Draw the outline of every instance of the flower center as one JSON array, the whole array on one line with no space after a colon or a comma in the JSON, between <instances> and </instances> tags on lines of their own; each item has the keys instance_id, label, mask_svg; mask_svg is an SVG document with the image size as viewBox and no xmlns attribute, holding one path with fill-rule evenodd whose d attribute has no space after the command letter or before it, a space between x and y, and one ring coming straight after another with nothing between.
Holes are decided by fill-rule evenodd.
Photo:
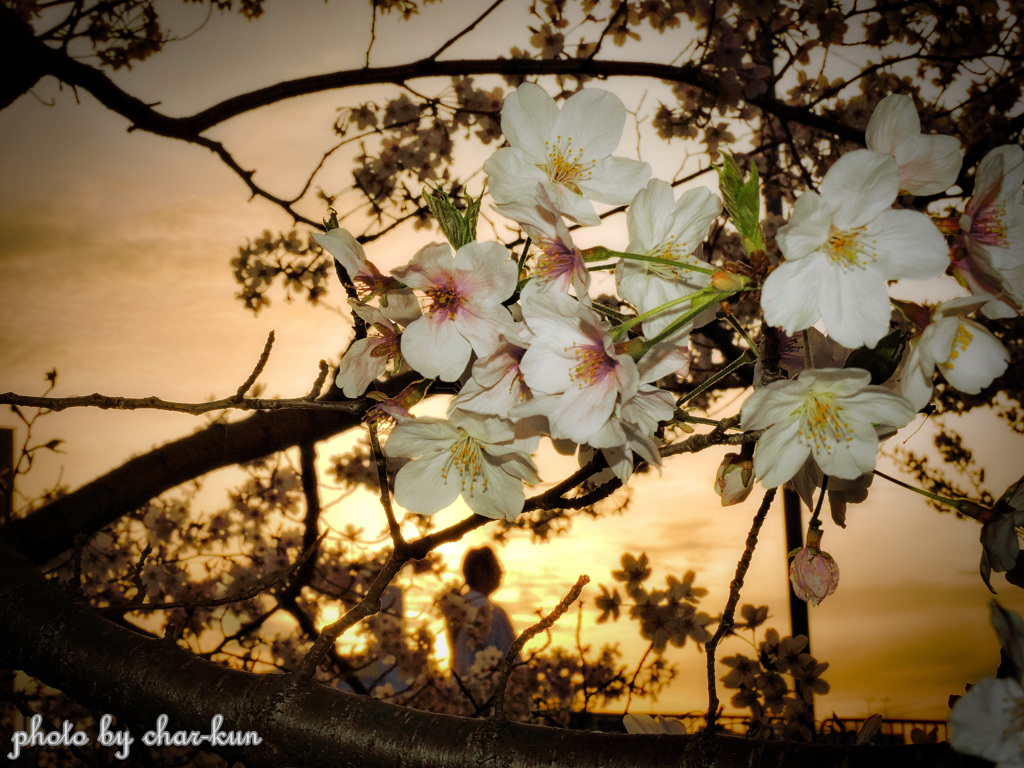
<instances>
[{"instance_id":1,"label":"flower center","mask_svg":"<svg viewBox=\"0 0 1024 768\"><path fill-rule=\"evenodd\" d=\"M593 173L589 170L596 163L596 159L582 160L582 148L572 148L572 137L568 137L563 140L563 136L557 136L555 143L545 141L547 159L546 163L538 167L545 172L551 181L562 184L577 194L581 194L577 184L581 181L586 181Z\"/></svg>"},{"instance_id":2,"label":"flower center","mask_svg":"<svg viewBox=\"0 0 1024 768\"><path fill-rule=\"evenodd\" d=\"M946 363L949 369L953 368L955 364L954 361L959 355L961 351L965 350L973 338L973 334L964 323L961 323L958 328L953 340L950 353Z\"/></svg>"},{"instance_id":3,"label":"flower center","mask_svg":"<svg viewBox=\"0 0 1024 768\"><path fill-rule=\"evenodd\" d=\"M829 259L840 266L848 268L864 266L866 261L873 258L874 254L863 240L864 226L846 230L840 230L832 226L825 248L825 252Z\"/></svg>"},{"instance_id":4,"label":"flower center","mask_svg":"<svg viewBox=\"0 0 1024 768\"><path fill-rule=\"evenodd\" d=\"M798 434L799 439L816 451L831 451L836 445L851 442L853 431L848 422L843 419L840 408L836 406L829 394L818 393L809 395L803 406L802 422Z\"/></svg>"},{"instance_id":5,"label":"flower center","mask_svg":"<svg viewBox=\"0 0 1024 768\"><path fill-rule=\"evenodd\" d=\"M479 441L465 433L463 437L452 444L449 450L449 455L442 469L442 478L446 483L453 467L461 478L462 492L472 495L479 481L481 493L486 492L488 482L483 470L483 460Z\"/></svg>"},{"instance_id":6,"label":"flower center","mask_svg":"<svg viewBox=\"0 0 1024 768\"><path fill-rule=\"evenodd\" d=\"M1006 207L1004 203L994 203L983 207L974 215L969 232L970 236L977 242L984 245L1003 248L1008 247L1007 228L1002 220L1006 214Z\"/></svg>"},{"instance_id":7,"label":"flower center","mask_svg":"<svg viewBox=\"0 0 1024 768\"><path fill-rule=\"evenodd\" d=\"M542 256L537 260L534 271L537 276L548 279L552 279L571 274L578 266L582 267L582 260L575 249L569 248L560 238L551 240L542 239L539 245L542 250Z\"/></svg>"},{"instance_id":8,"label":"flower center","mask_svg":"<svg viewBox=\"0 0 1024 768\"><path fill-rule=\"evenodd\" d=\"M380 339L370 351L370 357L383 357L389 360L400 353L400 335L392 328L390 328L381 323L374 323L373 326L381 335Z\"/></svg>"},{"instance_id":9,"label":"flower center","mask_svg":"<svg viewBox=\"0 0 1024 768\"><path fill-rule=\"evenodd\" d=\"M462 299L453 280L432 285L425 290L426 295L432 301L427 311L431 314L446 313L449 319L454 319L462 305Z\"/></svg>"},{"instance_id":10,"label":"flower center","mask_svg":"<svg viewBox=\"0 0 1024 768\"><path fill-rule=\"evenodd\" d=\"M588 346L574 345L577 364L570 372L570 379L575 382L580 389L594 384L605 378L615 367L616 361L607 354L603 347L594 345Z\"/></svg>"}]
</instances>

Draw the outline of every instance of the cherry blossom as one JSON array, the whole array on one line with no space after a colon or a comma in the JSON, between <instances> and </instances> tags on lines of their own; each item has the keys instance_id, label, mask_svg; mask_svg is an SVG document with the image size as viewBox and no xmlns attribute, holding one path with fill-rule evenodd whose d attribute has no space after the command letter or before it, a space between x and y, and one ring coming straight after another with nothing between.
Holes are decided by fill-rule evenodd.
<instances>
[{"instance_id":1,"label":"cherry blossom","mask_svg":"<svg viewBox=\"0 0 1024 768\"><path fill-rule=\"evenodd\" d=\"M345 229L336 228L324 233L313 233L313 240L330 253L352 281L361 302L365 303L376 297L380 303L381 311L389 318L405 326L420 316L420 308L413 292L399 283L394 277L383 275L376 266L367 260L364 249L355 237Z\"/></svg>"},{"instance_id":2,"label":"cherry blossom","mask_svg":"<svg viewBox=\"0 0 1024 768\"><path fill-rule=\"evenodd\" d=\"M396 371L401 364L400 341L401 334L396 326L384 314L381 310L371 306L350 302L354 313L378 333L354 341L342 358L338 368L336 382L347 398L359 397L373 381L386 372L388 363L394 361Z\"/></svg>"},{"instance_id":3,"label":"cherry blossom","mask_svg":"<svg viewBox=\"0 0 1024 768\"><path fill-rule=\"evenodd\" d=\"M1005 659L1010 662L1010 677L981 679L954 703L948 719L949 743L956 751L981 757L994 762L997 768L1019 768L1024 765L1024 691L1022 661L1024 657L1024 638L1021 634L1024 624L1019 615L992 603L992 622L1000 638Z\"/></svg>"},{"instance_id":4,"label":"cherry blossom","mask_svg":"<svg viewBox=\"0 0 1024 768\"><path fill-rule=\"evenodd\" d=\"M836 591L839 579L839 568L833 557L819 548L822 532L820 528L812 526L808 531L806 545L792 553L789 573L791 585L797 597L813 606L817 606L827 597Z\"/></svg>"},{"instance_id":5,"label":"cherry blossom","mask_svg":"<svg viewBox=\"0 0 1024 768\"><path fill-rule=\"evenodd\" d=\"M409 265L393 271L404 283L424 293L429 302L424 315L410 324L402 335L401 351L409 365L425 376L451 382L463 375L473 351L480 356L490 355L497 347L503 331L512 327L512 317L500 303L512 295L517 283L516 266L507 250L499 244L472 242L460 248L454 257L448 244L431 244L418 251Z\"/></svg>"},{"instance_id":6,"label":"cherry blossom","mask_svg":"<svg viewBox=\"0 0 1024 768\"><path fill-rule=\"evenodd\" d=\"M930 322L916 343L908 359L901 383L901 393L919 411L931 398L933 388L932 379L936 368L953 388L968 394L977 394L1005 371L1009 362L1009 353L998 339L980 324L963 317L987 302L987 298L965 297L943 303L933 311Z\"/></svg>"},{"instance_id":7,"label":"cherry blossom","mask_svg":"<svg viewBox=\"0 0 1024 768\"><path fill-rule=\"evenodd\" d=\"M594 225L601 223L590 200L616 205L628 203L650 176L650 167L644 162L610 155L619 144L626 118L625 108L616 95L597 89L582 90L570 97L561 107L536 84L524 83L504 100L501 118L502 129L511 146L497 150L485 163L484 170L488 175L491 194L499 204L511 203L518 198L534 195L538 182L542 183L560 212L581 224Z\"/></svg>"},{"instance_id":8,"label":"cherry blossom","mask_svg":"<svg viewBox=\"0 0 1024 768\"><path fill-rule=\"evenodd\" d=\"M712 224L722 210L722 201L707 189L700 188L687 191L676 201L670 184L653 178L633 199L627 212L627 225L629 233L627 252L676 261L694 266L709 268L709 264L696 255ZM635 306L640 313L648 312L707 286L711 276L702 272L653 263L623 259L616 267L616 281L621 296ZM652 337L669 326L689 310L690 306L684 303L667 309L644 321L645 335ZM690 328L683 328L682 333L687 334Z\"/></svg>"},{"instance_id":9,"label":"cherry blossom","mask_svg":"<svg viewBox=\"0 0 1024 768\"><path fill-rule=\"evenodd\" d=\"M1024 205L1021 188L1024 183L1024 149L1014 144L994 148L981 160L975 179L974 193L959 221L968 255L957 266L973 292L994 297L982 311L987 317L1014 317L1024 311Z\"/></svg>"},{"instance_id":10,"label":"cherry blossom","mask_svg":"<svg viewBox=\"0 0 1024 768\"><path fill-rule=\"evenodd\" d=\"M568 292L571 286L579 300L589 303L590 274L586 268L581 252L574 244L568 228L544 185L538 183L535 195L518 199L508 204L496 205L495 209L522 225L534 244L541 250L541 255L534 264L532 276L522 290L523 297L547 290Z\"/></svg>"},{"instance_id":11,"label":"cherry blossom","mask_svg":"<svg viewBox=\"0 0 1024 768\"><path fill-rule=\"evenodd\" d=\"M474 361L470 376L453 402L453 407L484 414L507 416L513 407L530 398L530 393L523 376L520 365L528 345L519 339L519 331L526 328L520 323L513 332L504 332L502 342L492 354Z\"/></svg>"},{"instance_id":12,"label":"cherry blossom","mask_svg":"<svg viewBox=\"0 0 1024 768\"><path fill-rule=\"evenodd\" d=\"M601 316L566 294L550 293L526 298L522 302L523 317L530 333L529 346L519 366L527 385L537 395L547 395L517 407L515 416L544 415L548 418L552 437L569 439L579 444L587 443L611 416L617 402L627 400L638 392L639 376L636 365L630 356L616 350L608 332L607 324Z\"/></svg>"},{"instance_id":13,"label":"cherry blossom","mask_svg":"<svg viewBox=\"0 0 1024 768\"><path fill-rule=\"evenodd\" d=\"M414 459L399 470L395 478L395 499L400 505L413 512L431 515L451 505L460 495L473 512L490 518L512 520L521 513L525 498L523 484L540 482L526 443L515 441L511 424L505 420L454 409L447 420L430 417L422 417L403 421L394 427L383 449L389 457L402 457Z\"/></svg>"},{"instance_id":14,"label":"cherry blossom","mask_svg":"<svg viewBox=\"0 0 1024 768\"><path fill-rule=\"evenodd\" d=\"M901 278L926 279L941 275L948 264L948 250L945 240L928 216L914 211L890 209L899 189L899 175L893 159L868 150L860 150L844 155L830 168L820 186L820 193L806 192L797 199L790 221L780 229L776 240L787 259L768 277L763 285L761 303L766 322L784 329L789 335L809 327L821 317L830 336L845 347L873 346L887 333L890 314L887 281Z\"/></svg>"},{"instance_id":15,"label":"cherry blossom","mask_svg":"<svg viewBox=\"0 0 1024 768\"><path fill-rule=\"evenodd\" d=\"M878 103L867 126L865 140L869 149L892 157L898 165L900 181L900 191L915 195L929 195L944 192L956 182L962 163L962 154L959 141L955 137L940 135L922 135L920 122L912 97L898 94L890 94Z\"/></svg>"},{"instance_id":16,"label":"cherry blossom","mask_svg":"<svg viewBox=\"0 0 1024 768\"><path fill-rule=\"evenodd\" d=\"M743 405L741 413L743 430L768 429L758 441L754 457L755 475L765 487L775 487L792 478L811 455L824 474L852 480L875 469L879 441L874 424L902 427L912 419L915 413L907 400L882 387L870 384L870 373L860 369L815 369L803 371L796 379L775 381L754 392Z\"/></svg>"}]
</instances>

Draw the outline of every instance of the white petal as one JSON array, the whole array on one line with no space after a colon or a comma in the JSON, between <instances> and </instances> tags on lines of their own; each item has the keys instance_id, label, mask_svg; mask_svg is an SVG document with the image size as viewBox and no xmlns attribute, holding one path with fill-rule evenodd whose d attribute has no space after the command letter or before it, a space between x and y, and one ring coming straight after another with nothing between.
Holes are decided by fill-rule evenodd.
<instances>
[{"instance_id":1,"label":"white petal","mask_svg":"<svg viewBox=\"0 0 1024 768\"><path fill-rule=\"evenodd\" d=\"M848 440L831 443L828 447L814 448L813 453L815 461L824 473L828 475L850 480L857 478L875 468L878 451L878 438L870 424L855 422L850 425L853 431Z\"/></svg>"},{"instance_id":2,"label":"white petal","mask_svg":"<svg viewBox=\"0 0 1024 768\"><path fill-rule=\"evenodd\" d=\"M788 223L780 228L777 234L777 241L788 262L806 258L823 247L829 238L834 211L821 196L813 192L806 192L797 199Z\"/></svg>"},{"instance_id":3,"label":"white petal","mask_svg":"<svg viewBox=\"0 0 1024 768\"><path fill-rule=\"evenodd\" d=\"M619 145L626 118L626 110L620 99L612 93L598 89L584 89L569 98L562 107L557 119L554 131L556 138L560 135L564 139L571 136L573 150L583 150L583 161L599 160L610 155Z\"/></svg>"},{"instance_id":4,"label":"white petal","mask_svg":"<svg viewBox=\"0 0 1024 768\"><path fill-rule=\"evenodd\" d=\"M812 258L784 262L769 275L762 288L761 304L766 322L770 325L783 328L790 335L809 327L820 317L819 298L823 283L831 270L827 258L823 255Z\"/></svg>"},{"instance_id":5,"label":"white petal","mask_svg":"<svg viewBox=\"0 0 1024 768\"><path fill-rule=\"evenodd\" d=\"M866 229L861 239L875 254L875 266L886 279L929 279L943 274L949 264L949 250L944 238L929 216L915 211L901 210L887 210L880 214Z\"/></svg>"},{"instance_id":6,"label":"white petal","mask_svg":"<svg viewBox=\"0 0 1024 768\"><path fill-rule=\"evenodd\" d=\"M340 387L347 398L356 398L363 394L371 382L384 373L387 367L387 358L383 356L372 357L370 352L383 341L378 337L360 339L354 342L341 359L338 369L336 384Z\"/></svg>"},{"instance_id":7,"label":"white petal","mask_svg":"<svg viewBox=\"0 0 1024 768\"><path fill-rule=\"evenodd\" d=\"M517 199L534 194L537 183L548 180L546 174L520 150L514 147L507 147L496 150L484 164L484 171L488 176L488 188L494 200L499 203L511 203Z\"/></svg>"},{"instance_id":8,"label":"white petal","mask_svg":"<svg viewBox=\"0 0 1024 768\"><path fill-rule=\"evenodd\" d=\"M409 511L427 515L431 515L451 505L458 498L461 488L461 478L457 475L444 478L443 471L449 453L435 453L430 456L415 460L402 467L395 476L395 501Z\"/></svg>"},{"instance_id":9,"label":"white petal","mask_svg":"<svg viewBox=\"0 0 1024 768\"><path fill-rule=\"evenodd\" d=\"M390 434L383 450L390 457L416 458L427 453L445 451L460 437L459 431L447 421L431 417L421 417L407 420L395 427Z\"/></svg>"},{"instance_id":10,"label":"white petal","mask_svg":"<svg viewBox=\"0 0 1024 768\"><path fill-rule=\"evenodd\" d=\"M844 347L855 349L861 346L873 347L888 332L890 313L888 290L884 278L871 267L855 268L834 267L830 264L820 285L819 307L829 336Z\"/></svg>"},{"instance_id":11,"label":"white petal","mask_svg":"<svg viewBox=\"0 0 1024 768\"><path fill-rule=\"evenodd\" d=\"M868 150L856 150L841 156L826 174L819 188L821 195L835 209L834 220L835 226L841 230L854 228L868 223L883 211L891 207L899 192L899 174L897 164L892 157Z\"/></svg>"},{"instance_id":12,"label":"white petal","mask_svg":"<svg viewBox=\"0 0 1024 768\"><path fill-rule=\"evenodd\" d=\"M523 482L485 461L482 465L483 474L486 481L486 490L481 490L475 487L470 491L463 493L463 497L470 509L477 514L494 519L514 520L522 511L525 498Z\"/></svg>"},{"instance_id":13,"label":"white petal","mask_svg":"<svg viewBox=\"0 0 1024 768\"><path fill-rule=\"evenodd\" d=\"M411 367L428 378L440 378L445 381L456 381L466 369L472 352L472 345L459 331L455 323L439 315L432 317L423 317L410 324L402 335L401 344L402 355Z\"/></svg>"},{"instance_id":14,"label":"white petal","mask_svg":"<svg viewBox=\"0 0 1024 768\"><path fill-rule=\"evenodd\" d=\"M950 745L958 751L987 758L1006 768L1020 764L1024 753L1024 732L1019 729L1019 712L1024 703L1024 689L1019 681L1012 679L985 678L979 681L955 703L948 719Z\"/></svg>"},{"instance_id":15,"label":"white petal","mask_svg":"<svg viewBox=\"0 0 1024 768\"><path fill-rule=\"evenodd\" d=\"M788 421L776 425L763 434L757 442L754 457L754 467L755 475L765 488L777 487L792 478L805 462L810 453L810 448L798 438L799 421Z\"/></svg>"},{"instance_id":16,"label":"white petal","mask_svg":"<svg viewBox=\"0 0 1024 768\"><path fill-rule=\"evenodd\" d=\"M794 419L803 407L809 388L804 382L790 380L777 380L755 391L744 403L741 410L741 421L743 430L754 430L767 428L777 423Z\"/></svg>"},{"instance_id":17,"label":"white petal","mask_svg":"<svg viewBox=\"0 0 1024 768\"><path fill-rule=\"evenodd\" d=\"M364 250L359 242L346 229L336 228L324 233L313 233L313 239L333 256L347 273L350 279L366 267L366 258Z\"/></svg>"},{"instance_id":18,"label":"white petal","mask_svg":"<svg viewBox=\"0 0 1024 768\"><path fill-rule=\"evenodd\" d=\"M614 205L628 204L651 176L651 169L648 163L621 157L609 157L600 160L595 164L591 176L578 182L579 189L589 198L597 201Z\"/></svg>"},{"instance_id":19,"label":"white petal","mask_svg":"<svg viewBox=\"0 0 1024 768\"><path fill-rule=\"evenodd\" d=\"M1009 363L1009 353L1000 341L981 325L969 320L964 320L959 323L959 328L949 359L938 366L945 379L956 389L967 394L977 394L1005 371Z\"/></svg>"},{"instance_id":20,"label":"white petal","mask_svg":"<svg viewBox=\"0 0 1024 768\"><path fill-rule=\"evenodd\" d=\"M865 132L865 142L870 149L889 155L893 154L900 143L907 139L920 134L920 121L912 97L899 94L892 94L882 99L875 107Z\"/></svg>"},{"instance_id":21,"label":"white petal","mask_svg":"<svg viewBox=\"0 0 1024 768\"><path fill-rule=\"evenodd\" d=\"M502 131L512 146L520 149L535 163L542 163L546 161L545 142L554 135L559 113L558 104L539 86L532 83L522 83L517 90L506 97L501 114L501 123Z\"/></svg>"}]
</instances>

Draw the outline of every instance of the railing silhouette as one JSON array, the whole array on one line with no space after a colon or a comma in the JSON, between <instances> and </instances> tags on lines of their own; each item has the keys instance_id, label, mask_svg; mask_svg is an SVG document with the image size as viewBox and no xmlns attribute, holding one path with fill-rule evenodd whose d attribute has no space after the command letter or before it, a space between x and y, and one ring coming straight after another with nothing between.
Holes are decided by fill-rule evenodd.
<instances>
[{"instance_id":1,"label":"railing silhouette","mask_svg":"<svg viewBox=\"0 0 1024 768\"><path fill-rule=\"evenodd\" d=\"M925 741L946 741L947 729L945 720L899 718L884 718L871 741L876 744L906 744ZM861 717L831 717L819 722L818 731L836 741L853 743L867 718ZM611 713L581 713L573 713L570 722L570 728L611 732L623 732L622 715ZM749 719L742 715L722 715L715 719L720 727L741 735L748 731ZM705 717L703 713L670 714L665 712L662 716L671 717L683 721L689 734L704 728Z\"/></svg>"}]
</instances>

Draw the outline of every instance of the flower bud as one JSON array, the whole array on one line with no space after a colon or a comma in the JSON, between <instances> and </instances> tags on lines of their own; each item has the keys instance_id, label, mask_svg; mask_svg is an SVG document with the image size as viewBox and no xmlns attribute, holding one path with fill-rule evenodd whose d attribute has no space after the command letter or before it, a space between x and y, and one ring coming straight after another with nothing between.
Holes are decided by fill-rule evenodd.
<instances>
[{"instance_id":1,"label":"flower bud","mask_svg":"<svg viewBox=\"0 0 1024 768\"><path fill-rule=\"evenodd\" d=\"M732 452L725 455L717 471L714 485L716 493L720 496L722 507L744 502L749 495L753 487L753 458L746 458L737 453Z\"/></svg>"},{"instance_id":2,"label":"flower bud","mask_svg":"<svg viewBox=\"0 0 1024 768\"><path fill-rule=\"evenodd\" d=\"M734 292L742 290L749 284L749 279L742 275L723 270L719 270L714 273L711 278L711 284L716 290L726 292Z\"/></svg>"},{"instance_id":3,"label":"flower bud","mask_svg":"<svg viewBox=\"0 0 1024 768\"><path fill-rule=\"evenodd\" d=\"M815 606L836 590L839 578L839 568L832 556L820 550L819 546L822 535L821 529L812 527L808 530L806 546L792 552L793 559L790 565L790 579L792 587L797 597Z\"/></svg>"}]
</instances>

